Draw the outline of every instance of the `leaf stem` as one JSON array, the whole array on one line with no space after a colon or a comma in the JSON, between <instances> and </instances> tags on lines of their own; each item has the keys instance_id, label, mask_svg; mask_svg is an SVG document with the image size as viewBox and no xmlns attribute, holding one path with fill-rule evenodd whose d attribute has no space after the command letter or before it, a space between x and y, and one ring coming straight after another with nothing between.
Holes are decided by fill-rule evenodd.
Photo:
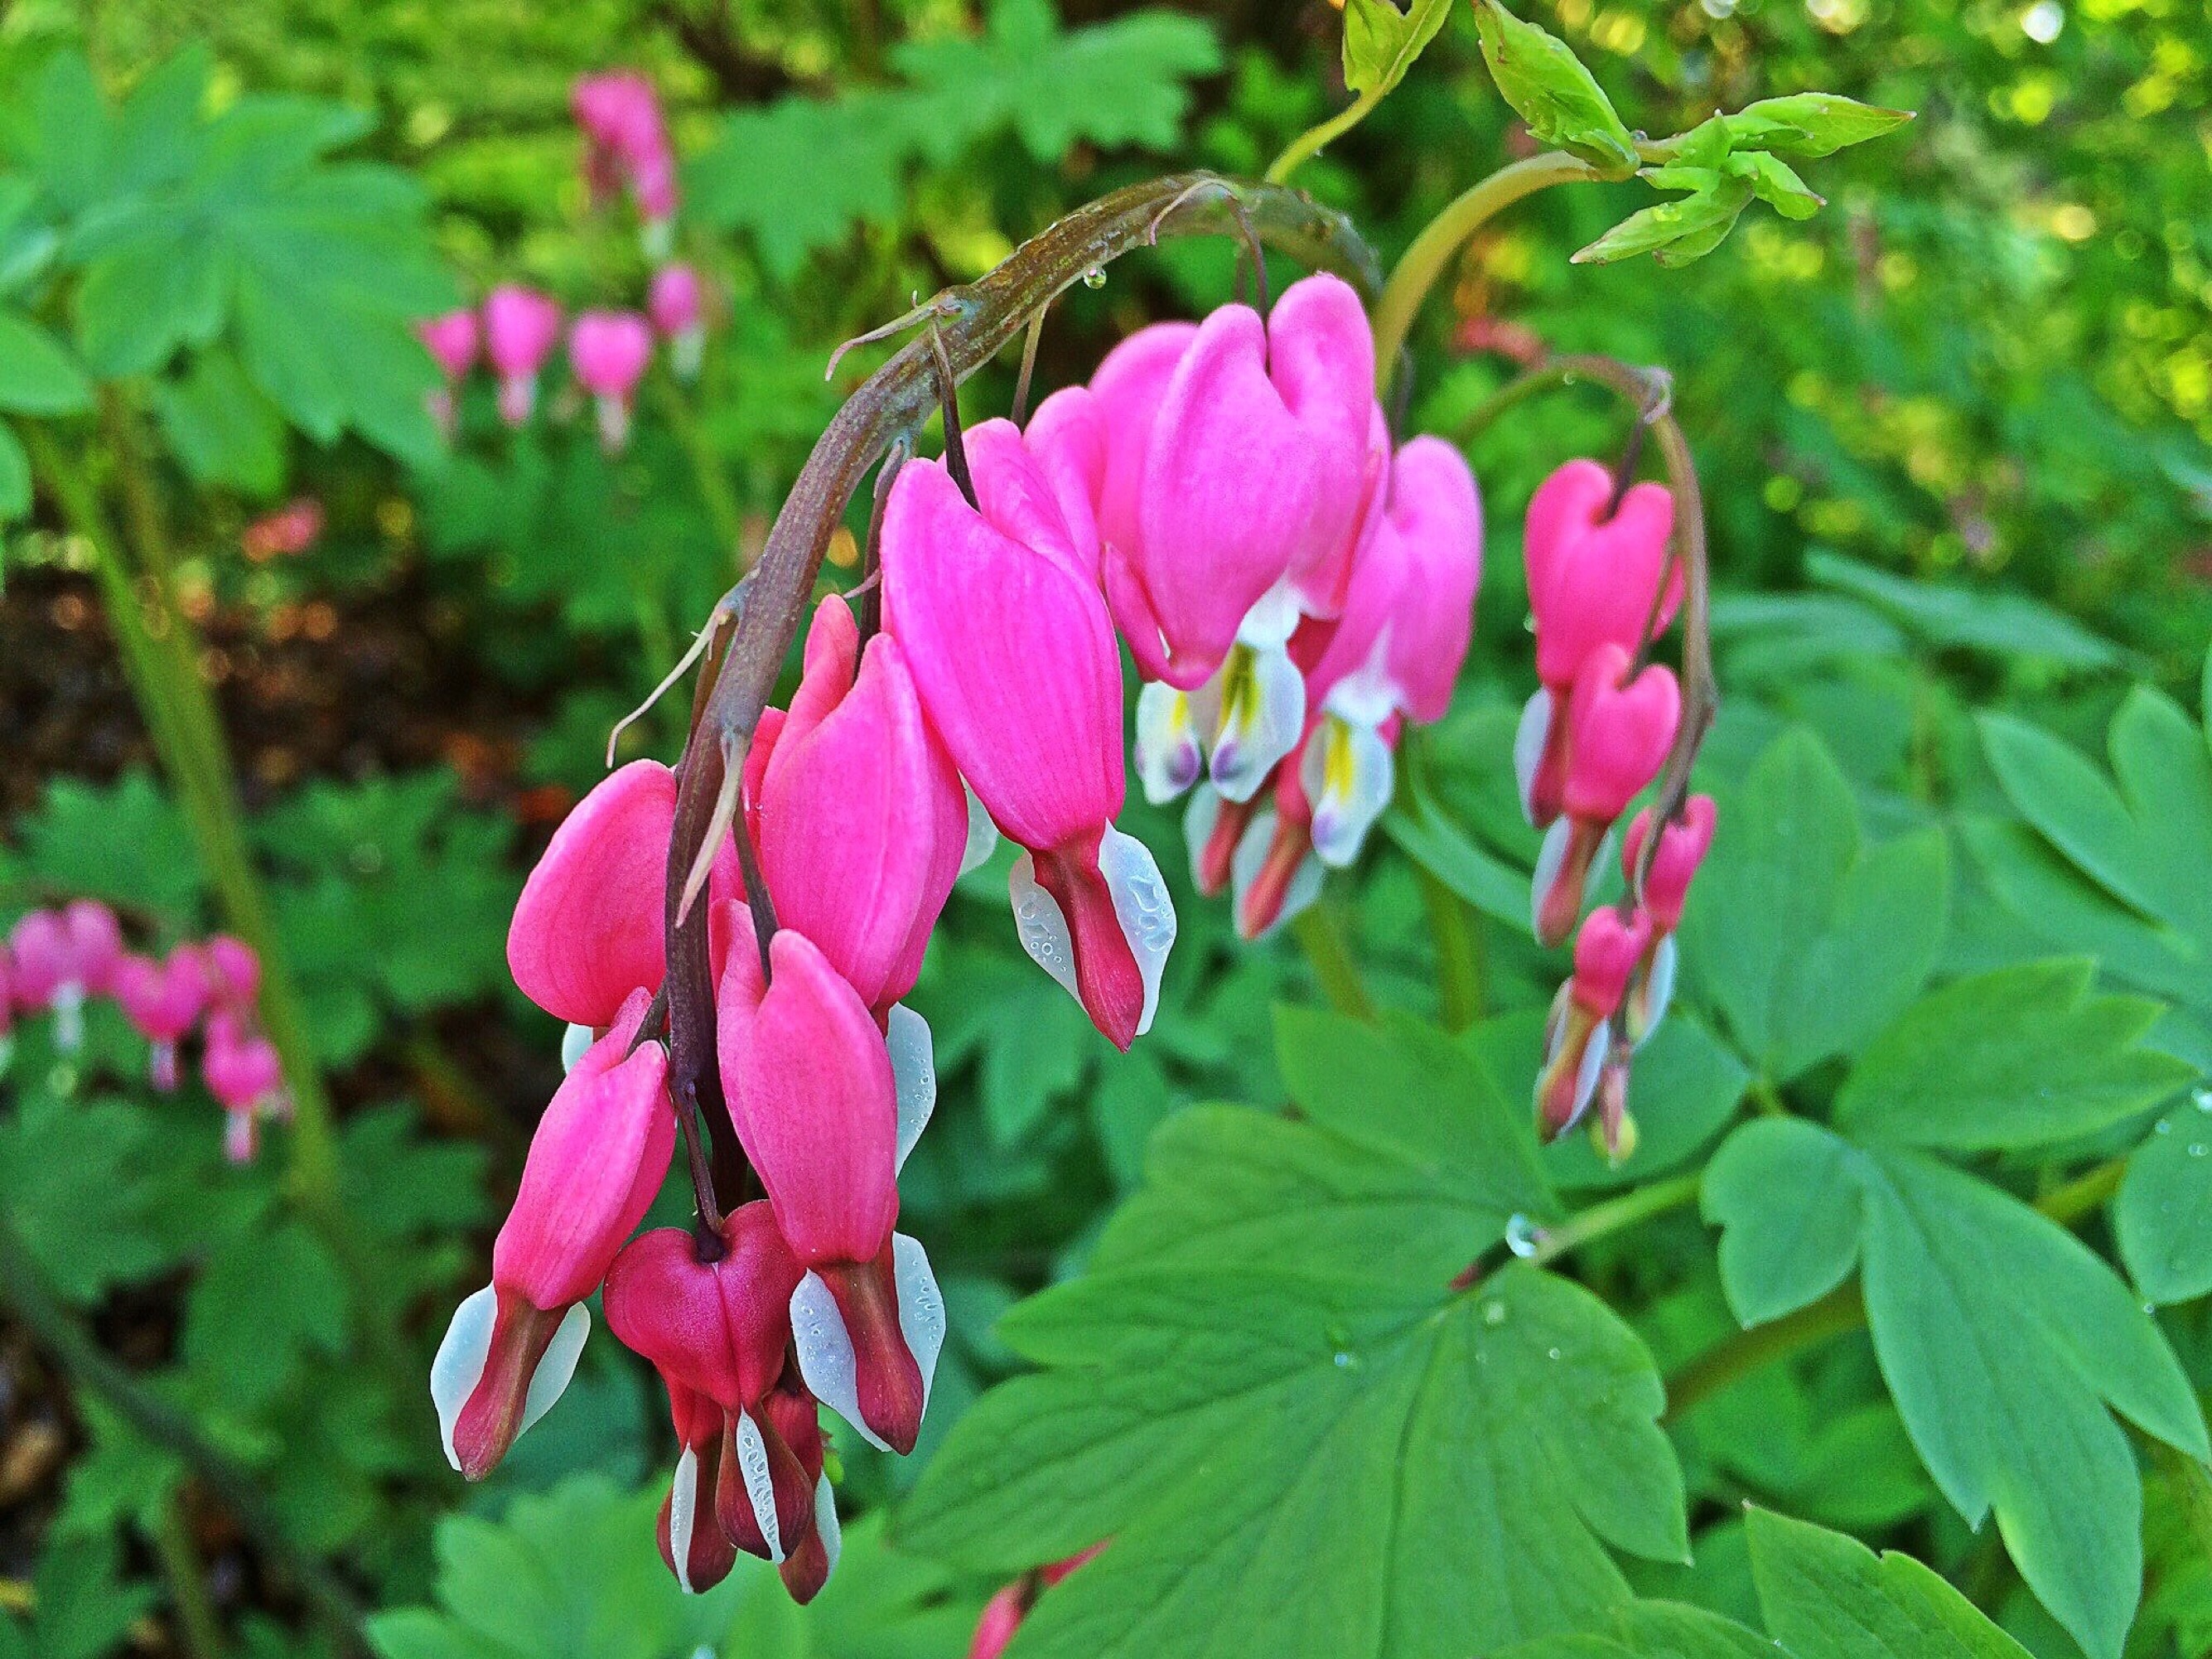
<instances>
[{"instance_id":1,"label":"leaf stem","mask_svg":"<svg viewBox=\"0 0 2212 1659\"><path fill-rule=\"evenodd\" d=\"M1364 1021L1373 1021L1377 1011L1365 989L1340 922L1333 908L1324 900L1311 906L1291 920L1291 927L1327 1000L1338 1012Z\"/></svg>"},{"instance_id":2,"label":"leaf stem","mask_svg":"<svg viewBox=\"0 0 2212 1659\"><path fill-rule=\"evenodd\" d=\"M1539 1231L1530 1260L1542 1267L1583 1245L1639 1223L1650 1218L1696 1202L1702 1182L1702 1172L1694 1172L1656 1182L1579 1211L1557 1227Z\"/></svg>"},{"instance_id":3,"label":"leaf stem","mask_svg":"<svg viewBox=\"0 0 2212 1659\"><path fill-rule=\"evenodd\" d=\"M224 1646L221 1627L210 1599L180 1492L172 1491L162 1502L151 1543L170 1589L183 1649L191 1659L222 1659Z\"/></svg>"},{"instance_id":4,"label":"leaf stem","mask_svg":"<svg viewBox=\"0 0 2212 1659\"><path fill-rule=\"evenodd\" d=\"M2117 1192L2126 1173L2126 1158L2117 1158L2100 1164L2052 1189L2036 1201L2035 1208L2062 1224L2069 1226L2103 1206Z\"/></svg>"},{"instance_id":5,"label":"leaf stem","mask_svg":"<svg viewBox=\"0 0 2212 1659\"><path fill-rule=\"evenodd\" d=\"M1328 144L1362 122L1391 88L1379 85L1358 94L1352 105L1297 135L1271 163L1262 178L1269 184L1284 185L1298 167L1321 152Z\"/></svg>"},{"instance_id":6,"label":"leaf stem","mask_svg":"<svg viewBox=\"0 0 2212 1659\"><path fill-rule=\"evenodd\" d=\"M1485 999L1485 967L1481 918L1423 863L1413 860L1437 953L1440 1005L1443 1026L1454 1035L1466 1030L1482 1018Z\"/></svg>"},{"instance_id":7,"label":"leaf stem","mask_svg":"<svg viewBox=\"0 0 2212 1659\"><path fill-rule=\"evenodd\" d=\"M266 1561L287 1573L348 1651L368 1651L362 1629L364 1610L351 1591L325 1563L299 1549L252 1480L203 1436L191 1418L153 1392L98 1346L82 1322L54 1298L9 1224L0 1217L0 1300L76 1385L95 1395L143 1437L174 1451L246 1532Z\"/></svg>"},{"instance_id":8,"label":"leaf stem","mask_svg":"<svg viewBox=\"0 0 2212 1659\"><path fill-rule=\"evenodd\" d=\"M1506 207L1531 194L1557 184L1601 179L1604 176L1597 168L1564 151L1550 151L1510 163L1484 178L1446 206L1419 234L1393 269L1373 313L1378 380L1388 385L1419 310L1458 250L1479 228Z\"/></svg>"}]
</instances>

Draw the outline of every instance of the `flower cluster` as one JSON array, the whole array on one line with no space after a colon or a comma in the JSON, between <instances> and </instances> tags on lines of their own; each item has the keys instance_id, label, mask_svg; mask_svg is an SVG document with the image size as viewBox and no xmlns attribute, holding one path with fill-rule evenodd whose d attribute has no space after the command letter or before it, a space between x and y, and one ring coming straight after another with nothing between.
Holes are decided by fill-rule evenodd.
<instances>
[{"instance_id":1,"label":"flower cluster","mask_svg":"<svg viewBox=\"0 0 2212 1659\"><path fill-rule=\"evenodd\" d=\"M1664 1016L1675 971L1674 932L1689 883L1711 839L1716 815L1710 797L1692 797L1659 829L1657 846L1647 849L1651 814L1639 813L1624 841L1625 899L1583 917L1586 891L1620 817L1665 767L1683 718L1680 688L1672 670L1643 659L1681 605L1683 574L1670 552L1675 506L1668 489L1649 482L1625 489L1598 463L1583 459L1565 464L1541 484L1528 505L1524 546L1540 686L1526 707L1516 742L1516 767L1522 806L1531 823L1546 831L1531 892L1534 931L1547 947L1574 939L1574 972L1554 1001L1534 1097L1540 1129L1547 1139L1565 1132L1598 1103L1594 1129L1607 1155L1618 1161L1633 1150L1634 1129L1626 1109L1631 1057Z\"/></svg>"},{"instance_id":2,"label":"flower cluster","mask_svg":"<svg viewBox=\"0 0 2212 1659\"><path fill-rule=\"evenodd\" d=\"M15 1013L51 1012L55 1048L71 1054L82 1046L83 1007L94 996L112 999L134 1030L149 1043L149 1073L154 1085L166 1094L179 1082L179 1045L197 1030L202 1037L201 1079L227 1114L225 1153L234 1163L250 1162L257 1148L259 1123L289 1111L278 1055L255 1018L261 967L252 947L227 934L177 945L161 959L130 951L114 911L97 901L79 898L58 909L37 909L21 915L0 948L0 1062L5 1060Z\"/></svg>"},{"instance_id":3,"label":"flower cluster","mask_svg":"<svg viewBox=\"0 0 2212 1659\"><path fill-rule=\"evenodd\" d=\"M703 285L693 267L668 260L678 199L673 155L651 83L634 73L615 72L579 79L571 95L573 110L586 137L585 173L595 205L609 200L626 186L641 216L645 251L654 264L644 313L625 309L585 309L567 324L568 358L576 385L592 398L600 442L611 453L626 447L635 391L652 359L656 333L667 344L672 372L685 380L697 374L704 346ZM498 411L510 427L527 423L537 407L538 376L563 335L564 313L559 302L540 291L510 283L493 288L480 309L454 310L419 324L417 333L447 383L430 395L430 412L449 438L456 427L458 389L483 356L496 377Z\"/></svg>"}]
</instances>

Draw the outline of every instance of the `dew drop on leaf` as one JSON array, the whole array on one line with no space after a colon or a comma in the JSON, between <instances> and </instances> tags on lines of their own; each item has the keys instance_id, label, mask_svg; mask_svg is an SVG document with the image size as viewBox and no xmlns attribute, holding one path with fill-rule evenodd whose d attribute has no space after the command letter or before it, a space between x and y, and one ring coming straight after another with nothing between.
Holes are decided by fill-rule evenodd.
<instances>
[{"instance_id":1,"label":"dew drop on leaf","mask_svg":"<svg viewBox=\"0 0 2212 1659\"><path fill-rule=\"evenodd\" d=\"M1532 1259L1537 1253L1537 1229L1526 1214L1516 1213L1507 1220L1504 1234L1504 1242L1513 1255L1522 1259Z\"/></svg>"},{"instance_id":2,"label":"dew drop on leaf","mask_svg":"<svg viewBox=\"0 0 2212 1659\"><path fill-rule=\"evenodd\" d=\"M1507 1310L1504 1303L1498 1300L1492 1300L1484 1304L1482 1316L1486 1324L1493 1327L1502 1325L1506 1319Z\"/></svg>"}]
</instances>

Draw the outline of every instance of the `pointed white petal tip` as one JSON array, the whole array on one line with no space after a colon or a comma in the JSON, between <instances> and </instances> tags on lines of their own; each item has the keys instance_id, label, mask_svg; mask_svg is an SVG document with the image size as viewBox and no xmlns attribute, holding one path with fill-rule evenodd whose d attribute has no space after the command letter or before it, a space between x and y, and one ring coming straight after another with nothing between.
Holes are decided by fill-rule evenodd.
<instances>
[{"instance_id":1,"label":"pointed white petal tip","mask_svg":"<svg viewBox=\"0 0 2212 1659\"><path fill-rule=\"evenodd\" d=\"M1533 791L1535 777L1547 739L1552 717L1552 699L1549 691L1540 687L1525 705L1516 731L1512 754L1518 794L1524 817L1533 824L1534 820Z\"/></svg>"},{"instance_id":2,"label":"pointed white petal tip","mask_svg":"<svg viewBox=\"0 0 2212 1659\"><path fill-rule=\"evenodd\" d=\"M924 1018L902 1003L893 1005L887 1018L886 1042L895 1079L897 1121L896 1169L902 1169L933 1115L938 1093L932 1033Z\"/></svg>"},{"instance_id":3,"label":"pointed white petal tip","mask_svg":"<svg viewBox=\"0 0 2212 1659\"><path fill-rule=\"evenodd\" d=\"M488 1358L490 1340L496 1316L496 1297L489 1284L463 1300L456 1310L433 1360L429 1375L430 1391L439 1418L442 1447L451 1467L457 1472L461 1468L453 1438L458 1417L482 1376Z\"/></svg>"},{"instance_id":4,"label":"pointed white petal tip","mask_svg":"<svg viewBox=\"0 0 2212 1659\"><path fill-rule=\"evenodd\" d=\"M1356 860L1370 830L1388 806L1395 787L1395 758L1377 728L1331 716L1307 744L1301 763L1301 781L1314 808L1311 831L1315 853L1322 864L1333 868L1346 868Z\"/></svg>"},{"instance_id":5,"label":"pointed white petal tip","mask_svg":"<svg viewBox=\"0 0 2212 1659\"><path fill-rule=\"evenodd\" d=\"M1229 677L1234 689L1226 695L1221 729L1214 743L1209 767L1209 778L1225 799L1236 802L1249 800L1267 781L1275 767L1296 746L1305 720L1305 693L1304 678L1281 644L1265 648L1241 645L1234 649Z\"/></svg>"},{"instance_id":6,"label":"pointed white petal tip","mask_svg":"<svg viewBox=\"0 0 2212 1659\"><path fill-rule=\"evenodd\" d=\"M587 1309L580 1303L568 1308L533 1373L526 1395L524 1413L516 1436L526 1431L556 1403L572 1379L588 1335L591 1322Z\"/></svg>"},{"instance_id":7,"label":"pointed white petal tip","mask_svg":"<svg viewBox=\"0 0 2212 1659\"><path fill-rule=\"evenodd\" d=\"M1017 859L1009 873L1010 897L1019 939L1025 951L1072 996L1080 1000L1077 984L1072 934L1058 901L1036 880L1033 857L1026 851Z\"/></svg>"},{"instance_id":8,"label":"pointed white petal tip","mask_svg":"<svg viewBox=\"0 0 2212 1659\"><path fill-rule=\"evenodd\" d=\"M698 1518L698 1457L688 1444L682 1451L672 1480L670 1510L670 1553L679 1588L687 1595L698 1594L690 1578L689 1564L691 1540Z\"/></svg>"},{"instance_id":9,"label":"pointed white petal tip","mask_svg":"<svg viewBox=\"0 0 2212 1659\"><path fill-rule=\"evenodd\" d=\"M1677 976L1678 952L1674 935L1663 935L1654 950L1649 975L1644 990L1635 1046L1639 1048L1649 1041L1663 1020L1670 1006Z\"/></svg>"},{"instance_id":10,"label":"pointed white petal tip","mask_svg":"<svg viewBox=\"0 0 2212 1659\"><path fill-rule=\"evenodd\" d=\"M561 1044L561 1060L564 1074L571 1073L597 1040L593 1027L572 1023L566 1026Z\"/></svg>"},{"instance_id":11,"label":"pointed white petal tip","mask_svg":"<svg viewBox=\"0 0 2212 1659\"><path fill-rule=\"evenodd\" d=\"M1143 1010L1136 1029L1138 1036L1148 1032L1156 1014L1162 977L1176 935L1177 922L1173 903L1153 855L1144 843L1109 823L1103 828L1098 864L1111 894L1117 921L1136 960L1145 988Z\"/></svg>"},{"instance_id":12,"label":"pointed white petal tip","mask_svg":"<svg viewBox=\"0 0 2212 1659\"><path fill-rule=\"evenodd\" d=\"M1000 839L997 829L972 789L967 787L963 781L967 807L966 836L959 873L964 875L987 863L995 851Z\"/></svg>"},{"instance_id":13,"label":"pointed white petal tip","mask_svg":"<svg viewBox=\"0 0 2212 1659\"><path fill-rule=\"evenodd\" d=\"M1302 613L1296 583L1285 575L1255 602L1240 623L1237 636L1238 643L1258 649L1279 648L1291 638L1301 619Z\"/></svg>"},{"instance_id":14,"label":"pointed white petal tip","mask_svg":"<svg viewBox=\"0 0 2212 1659\"><path fill-rule=\"evenodd\" d=\"M1588 1109L1602 1073L1610 1042L1611 1034L1609 1022L1600 1021L1590 1036L1577 1074L1574 1115L1568 1127L1581 1120Z\"/></svg>"},{"instance_id":15,"label":"pointed white petal tip","mask_svg":"<svg viewBox=\"0 0 2212 1659\"><path fill-rule=\"evenodd\" d=\"M754 1419L748 1413L739 1412L736 1427L736 1455L755 1520L769 1552L769 1560L779 1566L786 1559L775 1506L774 1484L763 1436Z\"/></svg>"},{"instance_id":16,"label":"pointed white petal tip","mask_svg":"<svg viewBox=\"0 0 2212 1659\"><path fill-rule=\"evenodd\" d=\"M1149 803L1158 806L1179 797L1204 773L1205 757L1191 696L1162 683L1146 683L1138 699L1132 760Z\"/></svg>"},{"instance_id":17,"label":"pointed white petal tip","mask_svg":"<svg viewBox=\"0 0 2212 1659\"><path fill-rule=\"evenodd\" d=\"M945 1342L948 1322L946 1305L922 1244L909 1236L895 1233L892 1239L894 1277L901 1331L921 1375L925 1417L936 1366Z\"/></svg>"},{"instance_id":18,"label":"pointed white petal tip","mask_svg":"<svg viewBox=\"0 0 2212 1659\"><path fill-rule=\"evenodd\" d=\"M1561 874L1571 836L1571 821L1564 817L1555 820L1545 833L1531 881L1531 933L1537 932L1545 897Z\"/></svg>"},{"instance_id":19,"label":"pointed white petal tip","mask_svg":"<svg viewBox=\"0 0 2212 1659\"><path fill-rule=\"evenodd\" d=\"M832 1292L817 1273L809 1271L792 1296L790 1310L795 1352L808 1389L871 1444L887 1451L891 1449L868 1426L860 1413L857 1396L857 1363L851 1339Z\"/></svg>"},{"instance_id":20,"label":"pointed white petal tip","mask_svg":"<svg viewBox=\"0 0 2212 1659\"><path fill-rule=\"evenodd\" d=\"M817 1531L823 1545L827 1565L825 1577L834 1575L842 1554L842 1530L831 1484L825 1474L817 1477L815 1496L815 1520Z\"/></svg>"},{"instance_id":21,"label":"pointed white petal tip","mask_svg":"<svg viewBox=\"0 0 2212 1659\"><path fill-rule=\"evenodd\" d=\"M1192 793L1183 817L1183 835L1194 884L1203 887L1202 861L1206 849L1211 840L1222 810L1221 796L1208 784L1200 784Z\"/></svg>"}]
</instances>

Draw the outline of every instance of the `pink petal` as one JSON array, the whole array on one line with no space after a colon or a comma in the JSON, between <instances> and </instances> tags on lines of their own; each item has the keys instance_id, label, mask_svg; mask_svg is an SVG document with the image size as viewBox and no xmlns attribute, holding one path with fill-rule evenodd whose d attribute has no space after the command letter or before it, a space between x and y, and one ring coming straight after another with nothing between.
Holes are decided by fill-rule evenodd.
<instances>
[{"instance_id":1,"label":"pink petal","mask_svg":"<svg viewBox=\"0 0 2212 1659\"><path fill-rule=\"evenodd\" d=\"M1382 483L1389 461L1388 436L1375 405L1376 368L1371 330L1355 290L1335 276L1320 272L1286 288L1273 309L1267 326L1268 374L1285 406L1311 441L1313 493L1306 525L1291 562L1310 614L1329 616L1341 608L1368 502Z\"/></svg>"}]
</instances>

